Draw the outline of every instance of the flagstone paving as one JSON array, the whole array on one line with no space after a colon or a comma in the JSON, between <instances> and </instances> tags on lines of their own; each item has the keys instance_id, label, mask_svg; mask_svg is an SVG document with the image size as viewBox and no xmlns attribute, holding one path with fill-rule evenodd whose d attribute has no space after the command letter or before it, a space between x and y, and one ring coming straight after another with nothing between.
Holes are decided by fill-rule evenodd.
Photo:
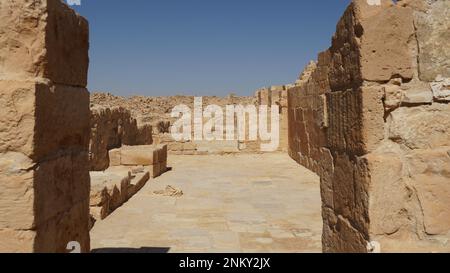
<instances>
[{"instance_id":1,"label":"flagstone paving","mask_svg":"<svg viewBox=\"0 0 450 273\"><path fill-rule=\"evenodd\" d=\"M315 174L300 166L283 153L275 154L249 154L231 155L185 156L169 155L169 165L174 169L158 178L149 181L146 186L130 200L103 221L97 222L91 233L91 248L96 252L209 252L216 253L239 252L320 252L322 223L319 179ZM165 189L168 184L183 191L183 197L172 197L158 195L153 192Z\"/></svg>"}]
</instances>

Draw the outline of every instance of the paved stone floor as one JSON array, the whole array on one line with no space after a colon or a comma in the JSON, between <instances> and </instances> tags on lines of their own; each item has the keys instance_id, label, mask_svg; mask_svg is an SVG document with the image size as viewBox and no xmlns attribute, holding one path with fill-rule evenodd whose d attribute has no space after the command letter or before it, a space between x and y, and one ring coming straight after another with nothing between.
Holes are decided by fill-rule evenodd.
<instances>
[{"instance_id":1,"label":"paved stone floor","mask_svg":"<svg viewBox=\"0 0 450 273\"><path fill-rule=\"evenodd\" d=\"M169 155L169 164L173 170L156 179L149 181L145 187L130 200L106 219L97 223L91 232L91 248L97 252L211 252L215 253L240 252L321 252L321 231L322 227L319 179L316 175L297 164L286 155L281 153L264 155L188 156ZM156 195L154 191L163 190L168 184L183 191L184 195L179 198Z\"/></svg>"}]
</instances>

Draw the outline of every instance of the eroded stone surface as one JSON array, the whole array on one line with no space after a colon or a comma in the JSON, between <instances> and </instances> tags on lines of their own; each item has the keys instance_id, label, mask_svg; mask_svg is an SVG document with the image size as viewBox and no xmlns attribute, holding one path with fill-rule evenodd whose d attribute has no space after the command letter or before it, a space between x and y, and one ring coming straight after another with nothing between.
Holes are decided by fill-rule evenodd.
<instances>
[{"instance_id":1,"label":"eroded stone surface","mask_svg":"<svg viewBox=\"0 0 450 273\"><path fill-rule=\"evenodd\" d=\"M420 149L435 148L441 146L450 146L450 105L446 104L436 104L431 106L422 106L410 108L401 108L391 113L392 114L388 117L389 127L389 138L395 142L403 144L412 149Z\"/></svg>"},{"instance_id":2,"label":"eroded stone surface","mask_svg":"<svg viewBox=\"0 0 450 273\"><path fill-rule=\"evenodd\" d=\"M438 78L436 81L431 83L431 86L435 100L439 101L448 102L450 101L450 78Z\"/></svg>"},{"instance_id":3,"label":"eroded stone surface","mask_svg":"<svg viewBox=\"0 0 450 273\"><path fill-rule=\"evenodd\" d=\"M415 23L417 30L417 38L420 51L419 56L419 66L420 78L421 80L430 82L435 80L439 76L450 78L450 48L447 46L450 39L450 31L449 33L450 23L448 19L450 16L450 2L445 0L438 0L436 1L421 1L426 2L424 9L415 12Z\"/></svg>"},{"instance_id":4,"label":"eroded stone surface","mask_svg":"<svg viewBox=\"0 0 450 273\"><path fill-rule=\"evenodd\" d=\"M418 0L400 1L396 4L391 1L353 1L339 22L329 50L319 54L317 63L311 63L293 88L289 90L288 104L289 118L289 153L292 158L321 176L322 212L324 222L323 237L323 251L328 252L366 252L372 250L371 240L381 242L381 251L389 252L406 251L449 251L448 200L448 158L441 153L449 146L450 134L446 76L449 56L448 47L434 47L448 43L449 37L441 32L448 27L446 16L448 1L428 1Z\"/></svg>"},{"instance_id":5,"label":"eroded stone surface","mask_svg":"<svg viewBox=\"0 0 450 273\"><path fill-rule=\"evenodd\" d=\"M89 32L87 20L77 14L64 3L59 0L29 1L1 1L0 6L0 57L2 64L0 68L0 80L32 80L37 77L49 79L55 83L83 87L87 86L87 75L89 60L88 54L89 42Z\"/></svg>"},{"instance_id":6,"label":"eroded stone surface","mask_svg":"<svg viewBox=\"0 0 450 273\"><path fill-rule=\"evenodd\" d=\"M58 0L30 1L0 1L0 182L0 252L67 252L67 244L72 241L79 241L83 253L90 250L89 229L89 174L88 162L89 124L89 94L86 89L88 60L88 28L87 21L78 15L65 4Z\"/></svg>"},{"instance_id":7,"label":"eroded stone surface","mask_svg":"<svg viewBox=\"0 0 450 273\"><path fill-rule=\"evenodd\" d=\"M19 151L36 160L42 160L51 156L56 149L80 149L86 146L88 142L89 126L85 123L89 118L89 94L86 89L60 85L56 85L38 82L21 82L1 81L2 95L1 101L5 115L2 115L1 122L5 129L1 131L0 152Z\"/></svg>"}]
</instances>

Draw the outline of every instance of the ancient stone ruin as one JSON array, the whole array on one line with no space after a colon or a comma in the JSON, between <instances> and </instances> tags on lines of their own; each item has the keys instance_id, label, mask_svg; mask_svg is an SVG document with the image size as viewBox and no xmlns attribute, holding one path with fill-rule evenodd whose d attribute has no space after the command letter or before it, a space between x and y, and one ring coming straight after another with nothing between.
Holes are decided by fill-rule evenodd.
<instances>
[{"instance_id":1,"label":"ancient stone ruin","mask_svg":"<svg viewBox=\"0 0 450 273\"><path fill-rule=\"evenodd\" d=\"M319 54L318 61L310 64L297 82L297 86L289 90L289 152L292 158L321 176L322 213L324 222L323 239L323 252L369 252L374 244L380 244L385 252L417 251L449 251L448 239L450 228L450 90L448 85L450 74L450 53L448 45L450 24L449 19L450 1L398 1L397 5L389 1L381 1L381 5L370 5L368 0L352 2L339 22L330 49Z\"/></svg>"},{"instance_id":2,"label":"ancient stone ruin","mask_svg":"<svg viewBox=\"0 0 450 273\"><path fill-rule=\"evenodd\" d=\"M242 141L238 140L228 141L188 141L182 142L174 140L170 132L170 127L177 120L171 116L171 111L175 106L183 104L192 107L194 103L194 96L150 97L137 96L129 98L119 97L106 93L93 93L91 96L91 103L94 108L109 109L128 109L123 111L129 111L131 116L135 119L139 127L146 128L151 128L149 134L136 144L144 144L155 143L168 145L168 151L173 154L192 155L218 154L237 153L255 153L260 152L260 148L261 140L252 141L248 139L248 131L246 140ZM288 147L287 142L287 86L274 86L269 88L265 88L257 91L254 97L240 97L233 95L226 97L203 97L203 105L217 105L223 108L228 105L240 105L244 106L251 105L268 105L277 104L280 108L280 140L279 151L287 151ZM235 121L235 130L236 132L239 124ZM246 124L248 129L249 121L247 117ZM103 139L102 135L99 139ZM133 145L134 143L127 142Z\"/></svg>"},{"instance_id":3,"label":"ancient stone ruin","mask_svg":"<svg viewBox=\"0 0 450 273\"><path fill-rule=\"evenodd\" d=\"M450 47L450 2L446 0L409 0L389 1L353 0L338 23L330 48L319 54L318 60L310 63L294 83L260 89L251 97L203 97L203 104L232 105L278 105L280 112L280 148L272 154L284 154L299 170L302 165L320 176L323 226L322 252L450 252ZM84 253L91 250L90 231L97 223L116 213L146 186L170 175L168 163L171 156L243 155L250 160L256 160L262 141L175 141L169 132L174 120L170 112L177 104L193 105L194 96L122 98L105 93L88 93L87 88L89 33L88 22L59 0L0 0L0 252L67 252L68 243L77 242ZM296 250L293 242L303 242L314 233L288 226L298 236L291 240L280 225L273 238L255 238L261 242L286 242L290 249ZM268 190L275 185L266 176L260 176L251 184ZM239 207L238 221L251 220L257 223L264 221L245 212L246 207ZM283 181L285 175L276 162L269 162L270 166L277 166L277 177ZM257 207L272 212L274 208L258 200ZM183 198L182 190L167 186L177 198ZM223 228L218 215L213 215L215 227ZM211 177L232 171L214 169ZM244 239L255 245L252 236L245 233ZM252 196L239 196L239 200L248 200ZM153 194L139 197L151 200ZM295 205L308 207L307 201ZM230 181L221 181L222 185L229 185ZM286 192L290 197L298 192Z\"/></svg>"},{"instance_id":4,"label":"ancient stone ruin","mask_svg":"<svg viewBox=\"0 0 450 273\"><path fill-rule=\"evenodd\" d=\"M0 252L65 252L69 241L78 241L83 251L90 251L88 223L89 219L89 191L90 187L88 151L90 126L89 94L86 88L87 82L89 37L88 22L78 15L59 0L47 0L43 1L0 1L0 106L1 110L0 123Z\"/></svg>"}]
</instances>

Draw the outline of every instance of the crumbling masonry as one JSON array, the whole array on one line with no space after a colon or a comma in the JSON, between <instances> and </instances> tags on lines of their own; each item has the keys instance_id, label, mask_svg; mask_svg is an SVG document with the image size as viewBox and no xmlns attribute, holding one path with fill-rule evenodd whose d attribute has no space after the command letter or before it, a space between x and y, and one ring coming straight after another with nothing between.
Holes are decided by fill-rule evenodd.
<instances>
[{"instance_id":1,"label":"crumbling masonry","mask_svg":"<svg viewBox=\"0 0 450 273\"><path fill-rule=\"evenodd\" d=\"M0 116L0 252L66 252L67 244L72 240L80 243L81 251L90 251L90 245L88 225L89 217L89 194L90 184L88 158L89 132L89 94L86 89L88 64L88 22L73 11L59 0L21 1L0 0L0 108L3 112Z\"/></svg>"},{"instance_id":2,"label":"crumbling masonry","mask_svg":"<svg viewBox=\"0 0 450 273\"><path fill-rule=\"evenodd\" d=\"M450 251L450 49L448 45L450 38L450 2L445 0L431 1L416 0L392 2L387 0L380 1L354 0L339 22L330 48L319 55L318 61L308 66L294 88L288 91L289 123L289 152L292 158L320 175L324 225L323 236L323 251L328 252L356 252L379 251L391 252L420 251Z\"/></svg>"}]
</instances>

